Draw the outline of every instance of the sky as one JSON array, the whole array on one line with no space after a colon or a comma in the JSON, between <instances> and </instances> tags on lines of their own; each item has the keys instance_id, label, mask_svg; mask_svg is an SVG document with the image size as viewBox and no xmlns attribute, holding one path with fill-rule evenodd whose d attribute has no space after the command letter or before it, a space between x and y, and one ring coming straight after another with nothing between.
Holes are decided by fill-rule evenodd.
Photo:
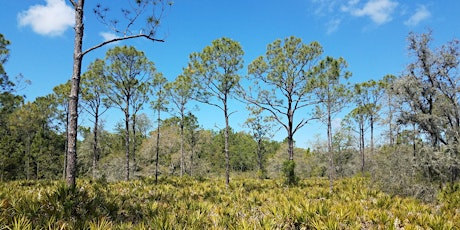
<instances>
[{"instance_id":1,"label":"sky","mask_svg":"<svg viewBox=\"0 0 460 230\"><path fill-rule=\"evenodd\" d=\"M343 57L348 63L348 71L352 72L351 82L362 82L372 79L377 80L388 74L401 75L407 65L412 60L407 49L407 35L411 32L420 33L433 32L434 44L438 46L460 37L460 1L456 0L435 1L415 0L407 1L395 0L257 0L176 0L171 7L167 9L156 36L166 42L156 43L143 39L132 40L106 46L84 57L83 72L95 58L103 58L107 50L117 45L131 45L144 52L169 81L173 81L187 65L191 53L200 51L214 40L223 37L228 37L240 43L245 53L244 58L245 66L239 73L243 76L247 75L247 66L257 57L265 54L267 45L278 39L294 36L301 38L303 43L318 42L324 47L324 56ZM33 83L20 93L26 95L27 100L33 101L37 97L52 93L53 87L66 82L71 78L74 33L73 28L73 11L69 1L59 0L0 0L0 31L11 43L9 60L4 67L10 76L22 75ZM95 19L92 10L96 3L110 2L86 0L85 33L83 48L88 48L115 36ZM193 109L202 127L215 130L224 128L224 117L222 112L216 108L208 105L198 104L199 109ZM294 136L298 147L308 147L316 135L324 136L326 128L322 125L312 123L307 125ZM233 113L230 119L230 125L236 130L242 129L248 113L241 103L233 102ZM122 119L116 111L111 111L105 115L107 130ZM287 133L282 130L275 135L275 139L283 140ZM126 4L127 0L112 0L110 4ZM146 108L145 113L153 117L152 112Z\"/></svg>"}]
</instances>

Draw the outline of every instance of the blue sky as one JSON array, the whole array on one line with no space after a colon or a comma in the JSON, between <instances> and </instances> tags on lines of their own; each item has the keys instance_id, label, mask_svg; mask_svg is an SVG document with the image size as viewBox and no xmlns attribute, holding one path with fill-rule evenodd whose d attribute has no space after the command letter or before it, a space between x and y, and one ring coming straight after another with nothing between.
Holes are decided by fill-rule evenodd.
<instances>
[{"instance_id":1,"label":"blue sky","mask_svg":"<svg viewBox=\"0 0 460 230\"><path fill-rule=\"evenodd\" d=\"M178 75L187 64L190 53L200 51L214 40L225 36L240 42L245 52L245 67L258 56L263 55L269 43L292 35L301 38L305 44L317 40L324 48L324 55L345 58L353 75L350 81L357 82L380 78L387 74L400 75L411 59L408 55L406 37L410 31L418 33L432 30L436 45L442 44L455 38L460 38L460 0L433 1L415 0L410 1L394 0L291 0L287 1L263 0L176 0L171 8L167 10L157 37L166 41L165 43L154 43L141 39L120 43L134 46L145 53L156 65L158 70L171 81ZM60 0L2 0L0 4L0 31L11 43L11 56L5 67L10 76L21 74L33 83L22 92L29 100L52 93L52 88L70 79L72 68L73 36L73 14L68 1ZM83 47L87 48L103 41L111 36L110 31L94 19L91 9L97 1L87 1L85 22L86 32ZM194 111L203 127L215 129L224 127L224 121L222 112L213 107L199 104L199 111ZM324 135L325 127L312 124L304 127L295 137L298 145L302 147L307 146L313 134ZM234 102L235 112L230 118L231 124L235 129L240 129L247 116L244 106ZM114 45L109 45L85 57L82 71L97 57L102 58L107 50ZM105 116L108 126L120 120L115 111ZM125 0L113 0L111 4L126 4ZM279 140L286 135L281 130L277 135ZM246 68L241 71L242 76L247 73ZM146 109L147 115L152 113Z\"/></svg>"}]
</instances>

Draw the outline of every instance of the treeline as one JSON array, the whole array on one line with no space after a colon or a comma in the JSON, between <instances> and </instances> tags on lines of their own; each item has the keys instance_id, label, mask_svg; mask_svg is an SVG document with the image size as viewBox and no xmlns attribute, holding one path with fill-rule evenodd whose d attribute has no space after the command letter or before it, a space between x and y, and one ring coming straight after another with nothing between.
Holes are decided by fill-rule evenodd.
<instances>
[{"instance_id":1,"label":"treeline","mask_svg":"<svg viewBox=\"0 0 460 230\"><path fill-rule=\"evenodd\" d=\"M324 56L322 46L316 42L306 44L296 37L277 40L267 46L267 51L248 65L247 76L242 74L244 51L239 43L227 38L217 39L200 52L192 53L186 68L174 81L168 81L142 51L126 46L114 47L107 52L105 58L94 60L88 67L81 80L80 114L85 113L93 125L79 128L81 135L78 145L78 175L116 180L163 175L188 175L200 177L224 175L228 184L231 172L249 172L261 178L284 176L289 184L296 183L298 177L329 176L331 189L335 178L353 175L358 173L369 174L381 188L400 194L429 198L438 187L448 184L453 188L459 178L460 168L459 140L460 136L459 79L458 71L459 55L458 41L454 40L440 47L432 47L432 34L410 34L408 40L412 60L400 76L387 75L379 79L353 84L348 80L352 75L347 69L346 59ZM0 134L1 180L32 179L55 179L66 177L66 137L69 115L67 108L71 82L54 87L53 93L28 102L18 93L18 83L10 79L2 65L1 72L0 124L2 128ZM219 131L206 130L200 127L191 107L192 100L214 106L225 119L225 128ZM295 149L294 134L314 120L325 124L328 140L314 140L311 149ZM228 101L237 99L248 106L247 132L236 132L228 125L232 110ZM102 114L117 108L124 115L114 132L107 132L101 120ZM4 64L9 59L8 40L1 36L0 63ZM286 139L282 143L270 140L277 129L286 130ZM338 127L333 128L333 118L344 117ZM144 114L143 109L149 105L155 114Z\"/></svg>"}]
</instances>

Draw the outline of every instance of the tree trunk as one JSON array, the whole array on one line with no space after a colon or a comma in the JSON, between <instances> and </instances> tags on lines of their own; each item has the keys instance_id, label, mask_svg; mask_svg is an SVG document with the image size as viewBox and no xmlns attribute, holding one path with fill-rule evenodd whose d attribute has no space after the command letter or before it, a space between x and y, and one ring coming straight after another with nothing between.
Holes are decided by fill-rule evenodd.
<instances>
[{"instance_id":1,"label":"tree trunk","mask_svg":"<svg viewBox=\"0 0 460 230\"><path fill-rule=\"evenodd\" d=\"M137 143L136 130L136 113L134 113L132 117L132 129L133 135L132 140L131 142L133 143L132 152L132 160L133 158L132 171L133 171L132 176L133 174L134 176L137 169L136 156L136 152L137 146L136 148Z\"/></svg>"},{"instance_id":2,"label":"tree trunk","mask_svg":"<svg viewBox=\"0 0 460 230\"><path fill-rule=\"evenodd\" d=\"M74 41L73 68L71 83L71 90L69 98L69 109L68 109L70 117L68 127L68 134L67 138L68 142L68 153L67 160L66 181L67 185L74 188L76 184L77 154L76 150L77 144L78 101L78 97L80 89L80 82L81 68L83 56L82 49L82 42L84 34L83 14L84 10L84 0L77 0L75 7L75 37Z\"/></svg>"},{"instance_id":3,"label":"tree trunk","mask_svg":"<svg viewBox=\"0 0 460 230\"><path fill-rule=\"evenodd\" d=\"M260 172L260 179L264 179L262 178L265 177L265 170L263 164L263 143L261 138L258 138L257 143L257 156L258 164Z\"/></svg>"},{"instance_id":4,"label":"tree trunk","mask_svg":"<svg viewBox=\"0 0 460 230\"><path fill-rule=\"evenodd\" d=\"M370 118L370 154L373 155L374 153L374 117L371 113Z\"/></svg>"},{"instance_id":5,"label":"tree trunk","mask_svg":"<svg viewBox=\"0 0 460 230\"><path fill-rule=\"evenodd\" d=\"M389 112L388 116L389 122L389 138L390 146L393 146L394 144L393 129L392 125L393 117L392 102L392 98L390 93L388 96L388 106Z\"/></svg>"},{"instance_id":6,"label":"tree trunk","mask_svg":"<svg viewBox=\"0 0 460 230\"><path fill-rule=\"evenodd\" d=\"M230 180L230 168L229 149L229 119L226 96L228 95L225 95L224 106L224 112L226 128L225 129L225 145L224 152L225 150L226 169L226 184L227 188L228 188Z\"/></svg>"},{"instance_id":7,"label":"tree trunk","mask_svg":"<svg viewBox=\"0 0 460 230\"><path fill-rule=\"evenodd\" d=\"M130 166L129 162L130 158L130 146L129 127L129 116L130 118L129 111L129 103L127 103L125 110L125 156L126 160L125 171L125 179L127 182L130 178Z\"/></svg>"},{"instance_id":8,"label":"tree trunk","mask_svg":"<svg viewBox=\"0 0 460 230\"><path fill-rule=\"evenodd\" d=\"M68 149L68 141L66 136L65 144L65 148L64 153L65 151L63 166L63 180L66 180L66 173L67 165ZM66 125L65 132L66 134L68 133L69 117L69 113L67 109L66 116Z\"/></svg>"},{"instance_id":9,"label":"tree trunk","mask_svg":"<svg viewBox=\"0 0 460 230\"><path fill-rule=\"evenodd\" d=\"M292 102L290 98L289 100L288 113L288 151L289 159L290 161L294 161L294 142L293 137L294 133L293 128L293 111L291 107L292 106Z\"/></svg>"},{"instance_id":10,"label":"tree trunk","mask_svg":"<svg viewBox=\"0 0 460 230\"><path fill-rule=\"evenodd\" d=\"M158 180L158 176L159 170L158 171L159 163L159 153L160 135L160 125L161 119L160 115L161 109L159 106L157 112L158 113L157 122L158 128L157 126L157 131L156 148L155 166L155 181L157 184Z\"/></svg>"},{"instance_id":11,"label":"tree trunk","mask_svg":"<svg viewBox=\"0 0 460 230\"><path fill-rule=\"evenodd\" d=\"M360 143L361 159L362 163L361 168L361 172L364 173L365 169L365 153L364 148L365 150L364 135L364 119L362 118L361 117L359 122L360 130Z\"/></svg>"},{"instance_id":12,"label":"tree trunk","mask_svg":"<svg viewBox=\"0 0 460 230\"><path fill-rule=\"evenodd\" d=\"M93 179L96 178L97 162L99 157L98 148L98 125L99 115L98 108L96 108L95 115L95 119L93 131L93 154L92 171L92 175Z\"/></svg>"},{"instance_id":13,"label":"tree trunk","mask_svg":"<svg viewBox=\"0 0 460 230\"><path fill-rule=\"evenodd\" d=\"M331 111L331 106L329 102L327 104L327 139L328 137L327 145L329 156L329 164L330 170L329 174L330 186L330 192L334 191L333 190L333 186L334 172L335 171L333 155L332 138L332 130Z\"/></svg>"},{"instance_id":14,"label":"tree trunk","mask_svg":"<svg viewBox=\"0 0 460 230\"><path fill-rule=\"evenodd\" d=\"M181 113L180 128L180 136L181 140L180 147L181 154L180 159L180 176L182 177L184 173L185 168L184 161L184 113L183 109L181 109Z\"/></svg>"}]
</instances>

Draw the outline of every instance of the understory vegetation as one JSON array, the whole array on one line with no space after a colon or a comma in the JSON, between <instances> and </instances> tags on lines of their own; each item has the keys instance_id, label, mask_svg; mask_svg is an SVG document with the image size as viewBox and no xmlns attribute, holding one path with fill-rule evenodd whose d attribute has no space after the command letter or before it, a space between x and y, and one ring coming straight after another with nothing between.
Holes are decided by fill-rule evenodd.
<instances>
[{"instance_id":1,"label":"understory vegetation","mask_svg":"<svg viewBox=\"0 0 460 230\"><path fill-rule=\"evenodd\" d=\"M314 178L299 180L296 186L286 186L283 180L269 180L251 179L246 176L233 179L227 188L223 178L197 180L189 177L161 177L156 184L154 178L146 178L139 180L123 181L111 183L104 181L78 180L76 189L68 189L63 182L53 181L16 181L4 183L0 186L0 229L407 229L460 229L460 191L453 192L450 188L442 189L434 203L425 203L415 199L389 195L372 188L370 181L367 177L353 177L334 181L334 192L329 191L329 181L325 178Z\"/></svg>"}]
</instances>

